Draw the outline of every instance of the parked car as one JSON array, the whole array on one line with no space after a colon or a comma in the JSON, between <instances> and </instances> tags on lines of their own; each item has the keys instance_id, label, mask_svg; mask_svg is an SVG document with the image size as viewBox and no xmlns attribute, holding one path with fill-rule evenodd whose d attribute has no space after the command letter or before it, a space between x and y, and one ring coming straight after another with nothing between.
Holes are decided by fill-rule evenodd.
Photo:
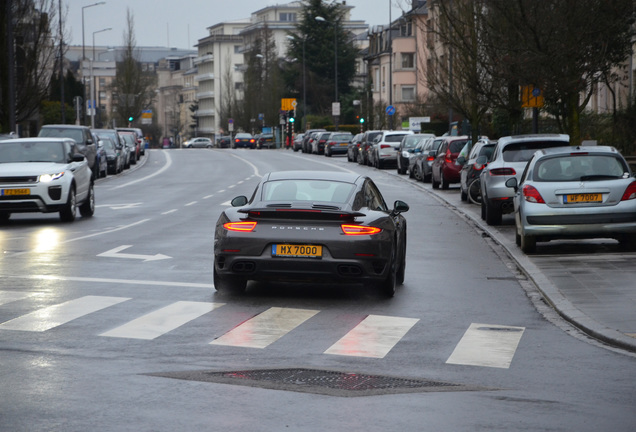
<instances>
[{"instance_id":1,"label":"parked car","mask_svg":"<svg viewBox=\"0 0 636 432\"><path fill-rule=\"evenodd\" d=\"M230 148L232 145L232 137L230 136L221 136L217 141L217 147L220 148Z\"/></svg>"},{"instance_id":2,"label":"parked car","mask_svg":"<svg viewBox=\"0 0 636 432\"><path fill-rule=\"evenodd\" d=\"M302 150L303 153L311 153L312 145L312 141L318 133L327 131L324 129L319 128L317 129L310 129L306 131L305 130L305 135L303 139Z\"/></svg>"},{"instance_id":3,"label":"parked car","mask_svg":"<svg viewBox=\"0 0 636 432\"><path fill-rule=\"evenodd\" d=\"M132 163L132 165L136 164L139 159L140 155L140 145L138 141L135 133L129 132L124 132L118 131L119 135L123 138L124 142L127 146L130 154L129 159L129 164L127 167L128 169Z\"/></svg>"},{"instance_id":4,"label":"parked car","mask_svg":"<svg viewBox=\"0 0 636 432\"><path fill-rule=\"evenodd\" d=\"M357 158L357 162L362 165L369 165L369 150L375 138L383 132L380 130L372 130L364 132L359 148L359 152Z\"/></svg>"},{"instance_id":5,"label":"parked car","mask_svg":"<svg viewBox=\"0 0 636 432\"><path fill-rule=\"evenodd\" d=\"M256 141L252 134L248 133L237 133L234 138L232 148L247 148L256 149Z\"/></svg>"},{"instance_id":6,"label":"parked car","mask_svg":"<svg viewBox=\"0 0 636 432\"><path fill-rule=\"evenodd\" d=\"M420 142L428 138L433 138L436 136L432 134L414 134L412 135L405 135L402 139L398 148L397 161L397 170L398 174L406 174L409 167L409 161L414 156L417 147Z\"/></svg>"},{"instance_id":7,"label":"parked car","mask_svg":"<svg viewBox=\"0 0 636 432\"><path fill-rule=\"evenodd\" d=\"M360 144L365 133L360 133L353 136L353 137L347 147L347 158L348 162L356 162Z\"/></svg>"},{"instance_id":8,"label":"parked car","mask_svg":"<svg viewBox=\"0 0 636 432\"><path fill-rule=\"evenodd\" d=\"M141 129L139 128L127 128L121 127L119 128L115 128L119 131L128 132L133 132L137 135L136 136L139 143L140 149L139 155L145 155L145 150L147 142Z\"/></svg>"},{"instance_id":9,"label":"parked car","mask_svg":"<svg viewBox=\"0 0 636 432\"><path fill-rule=\"evenodd\" d=\"M386 296L394 296L396 285L403 284L406 261L407 227L403 213L409 210L408 204L396 200L392 209L387 206L379 190L370 178L349 172L321 171L302 171L271 172L264 175L249 199L245 196L234 197L231 207L222 212L216 224L214 243L214 285L217 290L244 291L248 280L281 281L302 281L327 283L331 282L376 285Z\"/></svg>"},{"instance_id":10,"label":"parked car","mask_svg":"<svg viewBox=\"0 0 636 432\"><path fill-rule=\"evenodd\" d=\"M426 182L430 182L432 174L432 164L439 148L443 140L440 136L433 138L428 138L421 142L421 151L417 152L415 156L411 158L409 168L409 176L414 178L419 181Z\"/></svg>"},{"instance_id":11,"label":"parked car","mask_svg":"<svg viewBox=\"0 0 636 432\"><path fill-rule=\"evenodd\" d=\"M79 145L73 138L41 138L25 138L0 141L0 165L2 172L0 179L0 222L8 221L12 213L24 213L39 212L44 213L59 212L61 221L70 222L75 220L78 205L81 216L88 217L94 215L95 203L93 176L86 157L80 152Z\"/></svg>"},{"instance_id":12,"label":"parked car","mask_svg":"<svg viewBox=\"0 0 636 432\"><path fill-rule=\"evenodd\" d=\"M525 253L535 252L537 242L543 242L555 239L614 238L629 249L636 249L636 181L626 161L615 148L606 146L544 148L535 152L519 179L511 176L504 184L514 192L515 241Z\"/></svg>"},{"instance_id":13,"label":"parked car","mask_svg":"<svg viewBox=\"0 0 636 432\"><path fill-rule=\"evenodd\" d=\"M265 133L259 135L257 140L256 141L256 148L259 149L265 148L269 149L277 147L276 146L276 144L274 136L272 133Z\"/></svg>"},{"instance_id":14,"label":"parked car","mask_svg":"<svg viewBox=\"0 0 636 432\"><path fill-rule=\"evenodd\" d=\"M92 172L93 179L97 178L99 171L97 156L97 145L94 141L90 128L86 126L59 124L50 124L42 127L38 135L40 137L61 137L74 139L77 144L76 150L87 158L88 164Z\"/></svg>"},{"instance_id":15,"label":"parked car","mask_svg":"<svg viewBox=\"0 0 636 432\"><path fill-rule=\"evenodd\" d=\"M191 139L184 142L184 148L212 148L213 144L211 139L206 137L196 137Z\"/></svg>"},{"instance_id":16,"label":"parked car","mask_svg":"<svg viewBox=\"0 0 636 432\"><path fill-rule=\"evenodd\" d=\"M480 175L481 197L481 217L490 225L499 225L502 221L502 215L512 213L514 209L513 204L514 191L505 185L506 181L512 177L519 179L527 163L536 151L544 148L564 146L569 145L569 136L561 134L538 134L532 135L507 136L499 139L490 161Z\"/></svg>"},{"instance_id":17,"label":"parked car","mask_svg":"<svg viewBox=\"0 0 636 432\"><path fill-rule=\"evenodd\" d=\"M296 152L300 150L302 150L302 143L305 136L305 134L303 133L299 133L294 137L293 146L293 151Z\"/></svg>"},{"instance_id":18,"label":"parked car","mask_svg":"<svg viewBox=\"0 0 636 432\"><path fill-rule=\"evenodd\" d=\"M123 154L121 149L117 148L113 142L110 138L105 136L100 138L98 142L103 149L106 155L107 166L107 170L109 174L117 174L123 171L125 163L125 158Z\"/></svg>"},{"instance_id":19,"label":"parked car","mask_svg":"<svg viewBox=\"0 0 636 432\"><path fill-rule=\"evenodd\" d=\"M317 154L319 155L324 154L324 148L327 141L333 132L322 132L317 134L316 134L315 138L312 142L312 146L311 151L312 154Z\"/></svg>"},{"instance_id":20,"label":"parked car","mask_svg":"<svg viewBox=\"0 0 636 432\"><path fill-rule=\"evenodd\" d=\"M432 188L437 189L441 184L442 189L447 189L451 183L460 183L460 172L461 166L456 161L459 154L462 149L470 139L468 136L449 136L443 137L431 167L431 178Z\"/></svg>"},{"instance_id":21,"label":"parked car","mask_svg":"<svg viewBox=\"0 0 636 432\"><path fill-rule=\"evenodd\" d=\"M118 169L115 173L120 173L124 169L130 166L130 153L127 149L127 147L119 133L116 129L91 129L91 131L97 138L99 140L106 138L110 139L113 143L119 154L120 155L118 164L120 164Z\"/></svg>"},{"instance_id":22,"label":"parked car","mask_svg":"<svg viewBox=\"0 0 636 432\"><path fill-rule=\"evenodd\" d=\"M369 165L373 166L379 169L383 168L386 164L393 163L397 163L398 149L403 137L407 135L414 135L413 131L404 131L382 131L374 140L369 153Z\"/></svg>"},{"instance_id":23,"label":"parked car","mask_svg":"<svg viewBox=\"0 0 636 432\"><path fill-rule=\"evenodd\" d=\"M467 157L462 156L462 151L457 159L457 163L461 165L460 176L460 196L462 201L466 201L470 199L470 201L476 204L481 204L481 198L480 175L493 153L497 142L486 139L480 139L472 147Z\"/></svg>"},{"instance_id":24,"label":"parked car","mask_svg":"<svg viewBox=\"0 0 636 432\"><path fill-rule=\"evenodd\" d=\"M330 135L325 144L324 151L324 155L328 157L337 154L343 154L347 153L347 146L352 141L353 135L349 132L335 132Z\"/></svg>"}]
</instances>

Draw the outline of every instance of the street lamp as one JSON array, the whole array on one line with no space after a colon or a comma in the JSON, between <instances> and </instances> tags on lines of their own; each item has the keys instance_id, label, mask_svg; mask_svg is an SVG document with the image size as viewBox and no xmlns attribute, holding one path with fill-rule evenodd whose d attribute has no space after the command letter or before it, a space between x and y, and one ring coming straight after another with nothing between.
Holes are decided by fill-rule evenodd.
<instances>
[{"instance_id":1,"label":"street lamp","mask_svg":"<svg viewBox=\"0 0 636 432\"><path fill-rule=\"evenodd\" d=\"M95 109L96 111L95 103L96 99L95 90L95 86L93 72L93 64L95 60L95 34L103 32L112 30L112 28L105 28L92 33L92 52L93 56L91 60L90 67L91 91L91 107L92 105L91 114L91 128L95 128Z\"/></svg>"},{"instance_id":2,"label":"street lamp","mask_svg":"<svg viewBox=\"0 0 636 432\"><path fill-rule=\"evenodd\" d=\"M317 21L326 23L332 25L334 28L334 44L335 48L334 50L335 58L334 65L335 87L335 102L338 103L338 58L337 51L338 53L337 36L337 21L331 22L320 16L316 16L315 19ZM338 117L336 114L335 119L335 130L338 131Z\"/></svg>"},{"instance_id":3,"label":"street lamp","mask_svg":"<svg viewBox=\"0 0 636 432\"><path fill-rule=\"evenodd\" d=\"M86 59L85 54L85 50L84 27L84 9L95 6L102 5L106 3L105 1L101 1L96 3L88 5L82 7L82 62L82 78L84 81L84 63ZM86 100L86 95L85 86L84 89L84 100ZM60 16L61 18L61 13Z\"/></svg>"},{"instance_id":4,"label":"street lamp","mask_svg":"<svg viewBox=\"0 0 636 432\"><path fill-rule=\"evenodd\" d=\"M305 46L306 38L302 38L302 50L303 84L303 119L302 130L304 131L306 127L306 84L305 61ZM297 39L294 36L288 35L287 38L291 40Z\"/></svg>"}]
</instances>

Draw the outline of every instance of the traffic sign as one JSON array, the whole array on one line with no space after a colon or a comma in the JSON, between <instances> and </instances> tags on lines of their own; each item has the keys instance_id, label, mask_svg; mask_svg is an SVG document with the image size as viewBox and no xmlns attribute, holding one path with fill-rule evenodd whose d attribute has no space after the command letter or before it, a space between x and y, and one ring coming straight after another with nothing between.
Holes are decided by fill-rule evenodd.
<instances>
[{"instance_id":1,"label":"traffic sign","mask_svg":"<svg viewBox=\"0 0 636 432\"><path fill-rule=\"evenodd\" d=\"M296 102L296 98L282 98L281 101L281 110L284 111L292 111L296 105L292 105Z\"/></svg>"},{"instance_id":2,"label":"traffic sign","mask_svg":"<svg viewBox=\"0 0 636 432\"><path fill-rule=\"evenodd\" d=\"M388 105L386 109L386 114L390 115L391 116L395 114L396 110L394 106L392 105Z\"/></svg>"}]
</instances>

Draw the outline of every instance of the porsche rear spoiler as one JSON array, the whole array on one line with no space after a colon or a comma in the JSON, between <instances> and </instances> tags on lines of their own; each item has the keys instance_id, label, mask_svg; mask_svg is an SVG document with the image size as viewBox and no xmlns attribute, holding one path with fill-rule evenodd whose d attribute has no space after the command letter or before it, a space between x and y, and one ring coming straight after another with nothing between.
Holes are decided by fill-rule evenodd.
<instances>
[{"instance_id":1,"label":"porsche rear spoiler","mask_svg":"<svg viewBox=\"0 0 636 432\"><path fill-rule=\"evenodd\" d=\"M271 205L266 207L250 208L243 208L237 211L246 214L250 217L255 218L299 219L337 220L341 221L346 220L352 220L358 217L362 217L367 216L363 213L359 212L342 210L336 206L322 205L313 205L310 207L294 207L289 204Z\"/></svg>"}]
</instances>

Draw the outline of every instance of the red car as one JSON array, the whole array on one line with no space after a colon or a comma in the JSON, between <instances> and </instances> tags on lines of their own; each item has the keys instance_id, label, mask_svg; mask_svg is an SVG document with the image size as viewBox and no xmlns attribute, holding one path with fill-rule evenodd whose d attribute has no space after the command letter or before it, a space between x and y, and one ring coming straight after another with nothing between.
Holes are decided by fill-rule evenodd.
<instances>
[{"instance_id":1,"label":"red car","mask_svg":"<svg viewBox=\"0 0 636 432\"><path fill-rule=\"evenodd\" d=\"M432 165L432 175L431 180L433 189L438 189L441 183L442 189L448 189L450 183L460 183L460 173L462 166L455 162L460 152L470 139L468 136L449 136L442 138L443 140L439 147L434 161Z\"/></svg>"}]
</instances>

